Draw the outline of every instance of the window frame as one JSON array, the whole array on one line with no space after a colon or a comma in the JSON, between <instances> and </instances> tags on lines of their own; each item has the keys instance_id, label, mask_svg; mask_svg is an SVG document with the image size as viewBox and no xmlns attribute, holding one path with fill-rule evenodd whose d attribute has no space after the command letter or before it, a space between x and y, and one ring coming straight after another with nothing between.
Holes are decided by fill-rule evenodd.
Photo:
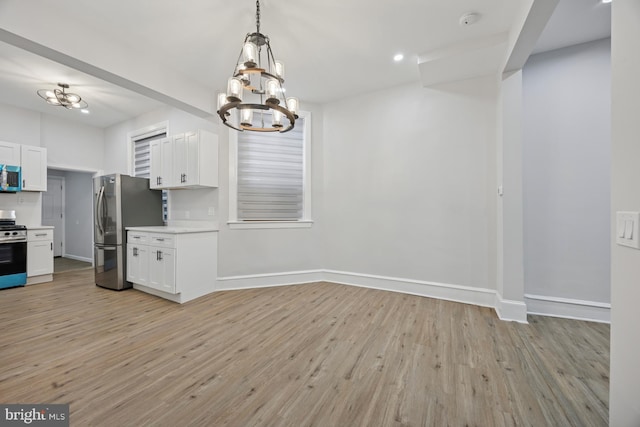
<instances>
[{"instance_id":1,"label":"window frame","mask_svg":"<svg viewBox=\"0 0 640 427\"><path fill-rule=\"evenodd\" d=\"M159 123L158 123L127 133L128 149L128 172L129 176L135 177L135 143L137 140L144 139L164 134L164 138L169 135L169 121L164 121ZM162 190L162 197L163 219L165 223L168 221L169 207L169 194L167 190Z\"/></svg>"},{"instance_id":2,"label":"window frame","mask_svg":"<svg viewBox=\"0 0 640 427\"><path fill-rule=\"evenodd\" d=\"M311 113L307 111L301 111L297 114L304 119L303 142L303 203L302 218L297 220L238 220L237 207L238 200L237 196L238 188L237 163L238 159L238 131L228 130L229 140L229 215L227 223L231 229L258 229L281 228L310 228L313 223L311 212Z\"/></svg>"}]
</instances>

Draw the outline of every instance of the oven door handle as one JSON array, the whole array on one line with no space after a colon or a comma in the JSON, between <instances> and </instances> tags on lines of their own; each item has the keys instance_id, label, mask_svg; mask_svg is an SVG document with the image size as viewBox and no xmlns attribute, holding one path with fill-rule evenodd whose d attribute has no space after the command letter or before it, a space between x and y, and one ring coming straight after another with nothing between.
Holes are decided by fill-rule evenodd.
<instances>
[{"instance_id":1,"label":"oven door handle","mask_svg":"<svg viewBox=\"0 0 640 427\"><path fill-rule=\"evenodd\" d=\"M99 191L98 193L96 207L96 224L97 224L100 235L104 235L104 228L102 222L102 213L103 215L102 209L104 193L104 186L101 186Z\"/></svg>"}]
</instances>

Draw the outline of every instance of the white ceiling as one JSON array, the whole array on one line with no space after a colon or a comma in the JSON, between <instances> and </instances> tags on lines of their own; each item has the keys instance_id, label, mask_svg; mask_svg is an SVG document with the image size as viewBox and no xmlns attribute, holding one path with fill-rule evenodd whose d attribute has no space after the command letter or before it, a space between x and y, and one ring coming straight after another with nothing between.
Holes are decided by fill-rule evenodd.
<instances>
[{"instance_id":1,"label":"white ceiling","mask_svg":"<svg viewBox=\"0 0 640 427\"><path fill-rule=\"evenodd\" d=\"M402 0L396 1L336 0L310 1L261 0L261 30L270 37L274 54L286 64L286 83L288 94L307 102L323 103L382 88L420 80L417 56L441 48L507 32L512 26L521 2L512 0ZM224 89L235 64L245 33L255 30L255 1L191 0L113 0L107 1L57 0L53 7L50 0L3 0L0 4L0 13L12 13L26 25L31 22L33 10L53 10L56 16L46 15L47 19L62 23L79 22L79 27L63 25L60 31L77 31L78 44L85 46L100 38L125 46L132 46L156 63L159 69L168 68L194 81L213 94ZM160 107L158 102L5 43L0 43L0 86L4 103L80 121L89 125L105 127ZM606 37L610 31L610 7L595 0L561 0L535 51L542 51ZM35 94L37 89L54 86L58 81L67 83L90 104L91 115L49 106ZM466 27L459 26L460 15L472 11L482 16L476 24ZM405 55L404 62L396 63L391 59L399 51ZM104 52L115 56L118 52Z\"/></svg>"}]
</instances>

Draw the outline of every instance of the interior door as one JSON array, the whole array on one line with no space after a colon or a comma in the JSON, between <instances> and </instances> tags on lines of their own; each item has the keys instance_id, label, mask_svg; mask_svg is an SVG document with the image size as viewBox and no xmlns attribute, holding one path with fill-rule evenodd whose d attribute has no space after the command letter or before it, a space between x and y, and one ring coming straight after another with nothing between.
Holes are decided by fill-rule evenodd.
<instances>
[{"instance_id":1,"label":"interior door","mask_svg":"<svg viewBox=\"0 0 640 427\"><path fill-rule=\"evenodd\" d=\"M47 179L47 191L42 194L42 225L54 226L54 238L53 257L59 257L63 255L64 233L64 178L57 176L49 176Z\"/></svg>"}]
</instances>

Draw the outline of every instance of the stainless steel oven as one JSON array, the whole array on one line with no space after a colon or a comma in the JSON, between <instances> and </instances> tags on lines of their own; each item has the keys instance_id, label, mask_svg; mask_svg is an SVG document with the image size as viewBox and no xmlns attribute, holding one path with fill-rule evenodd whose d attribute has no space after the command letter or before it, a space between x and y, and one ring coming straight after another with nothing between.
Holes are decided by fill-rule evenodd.
<instances>
[{"instance_id":1,"label":"stainless steel oven","mask_svg":"<svg viewBox=\"0 0 640 427\"><path fill-rule=\"evenodd\" d=\"M27 279L27 232L25 226L15 224L15 211L4 211L0 210L0 289L18 286L25 286Z\"/></svg>"}]
</instances>

